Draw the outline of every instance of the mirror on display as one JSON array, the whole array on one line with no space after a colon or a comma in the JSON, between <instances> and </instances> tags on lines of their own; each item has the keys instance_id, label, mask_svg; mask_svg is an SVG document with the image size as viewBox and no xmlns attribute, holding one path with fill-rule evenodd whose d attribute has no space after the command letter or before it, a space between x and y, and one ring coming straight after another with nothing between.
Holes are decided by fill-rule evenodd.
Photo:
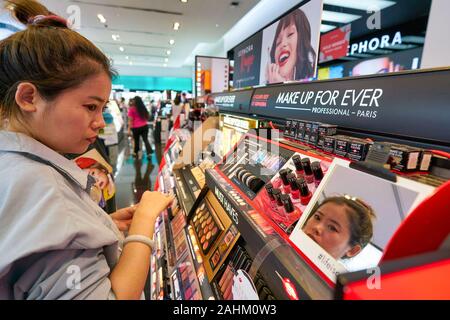
<instances>
[{"instance_id":1,"label":"mirror on display","mask_svg":"<svg viewBox=\"0 0 450 320\"><path fill-rule=\"evenodd\" d=\"M377 266L389 241L399 226L416 205L422 201L433 192L434 188L399 177L396 183L350 168L347 161L335 159L329 169L327 174L300 218L290 238L293 242L321 271L324 275L334 282L338 274L372 268Z\"/></svg>"}]
</instances>

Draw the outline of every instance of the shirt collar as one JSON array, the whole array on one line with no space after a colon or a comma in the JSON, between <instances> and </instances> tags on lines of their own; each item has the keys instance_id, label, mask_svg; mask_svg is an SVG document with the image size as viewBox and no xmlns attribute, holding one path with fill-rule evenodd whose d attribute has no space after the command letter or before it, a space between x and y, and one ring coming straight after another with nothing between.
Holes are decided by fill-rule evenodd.
<instances>
[{"instance_id":1,"label":"shirt collar","mask_svg":"<svg viewBox=\"0 0 450 320\"><path fill-rule=\"evenodd\" d=\"M38 160L39 159L50 163L58 169L65 173L70 178L85 190L89 190L91 186L92 182L88 177L88 174L82 170L72 161L66 158L60 154L49 148L40 142L24 134L8 131L0 130L0 152L12 152L26 155L30 158Z\"/></svg>"}]
</instances>

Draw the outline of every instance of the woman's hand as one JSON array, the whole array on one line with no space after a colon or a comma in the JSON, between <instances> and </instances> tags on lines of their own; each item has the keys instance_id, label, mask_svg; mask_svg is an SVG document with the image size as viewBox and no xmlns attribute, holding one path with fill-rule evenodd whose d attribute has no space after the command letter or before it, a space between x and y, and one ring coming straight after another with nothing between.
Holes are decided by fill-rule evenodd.
<instances>
[{"instance_id":1,"label":"woman's hand","mask_svg":"<svg viewBox=\"0 0 450 320\"><path fill-rule=\"evenodd\" d=\"M287 80L282 76L280 74L279 65L272 63L268 63L266 69L266 79L267 83L279 83L284 82Z\"/></svg>"},{"instance_id":2,"label":"woman's hand","mask_svg":"<svg viewBox=\"0 0 450 320\"><path fill-rule=\"evenodd\" d=\"M136 211L136 215L143 215L155 220L163 210L164 210L171 204L174 199L174 195L165 195L160 192L156 192L146 191L142 196L141 200L137 207Z\"/></svg>"},{"instance_id":3,"label":"woman's hand","mask_svg":"<svg viewBox=\"0 0 450 320\"><path fill-rule=\"evenodd\" d=\"M124 232L128 231L129 228L132 221L132 219L136 210L136 206L132 206L126 208L120 209L118 210L112 214L110 216L120 231Z\"/></svg>"}]
</instances>

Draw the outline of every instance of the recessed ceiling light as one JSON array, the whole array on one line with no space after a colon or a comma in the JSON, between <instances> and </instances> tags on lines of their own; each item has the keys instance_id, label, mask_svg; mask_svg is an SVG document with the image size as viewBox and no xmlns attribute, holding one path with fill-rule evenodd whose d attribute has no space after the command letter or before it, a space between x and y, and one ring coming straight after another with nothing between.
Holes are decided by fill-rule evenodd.
<instances>
[{"instance_id":1,"label":"recessed ceiling light","mask_svg":"<svg viewBox=\"0 0 450 320\"><path fill-rule=\"evenodd\" d=\"M113 34L112 37L113 40L116 41L120 41L120 35Z\"/></svg>"},{"instance_id":2,"label":"recessed ceiling light","mask_svg":"<svg viewBox=\"0 0 450 320\"><path fill-rule=\"evenodd\" d=\"M363 1L359 0L324 0L324 4L337 6L366 11L376 8L376 9L381 10L396 4L395 1L379 0L367 0Z\"/></svg>"},{"instance_id":3,"label":"recessed ceiling light","mask_svg":"<svg viewBox=\"0 0 450 320\"><path fill-rule=\"evenodd\" d=\"M131 61L130 60L129 65L133 65L133 62Z\"/></svg>"},{"instance_id":4,"label":"recessed ceiling light","mask_svg":"<svg viewBox=\"0 0 450 320\"><path fill-rule=\"evenodd\" d=\"M343 23L349 23L360 18L362 17L359 15L350 14L346 13L336 12L331 11L323 10L322 15L322 20L334 22Z\"/></svg>"},{"instance_id":5,"label":"recessed ceiling light","mask_svg":"<svg viewBox=\"0 0 450 320\"><path fill-rule=\"evenodd\" d=\"M171 51L169 50L166 51L167 55L171 55Z\"/></svg>"},{"instance_id":6,"label":"recessed ceiling light","mask_svg":"<svg viewBox=\"0 0 450 320\"><path fill-rule=\"evenodd\" d=\"M169 39L169 44L172 45L176 42L174 41L176 40L172 39L170 41Z\"/></svg>"},{"instance_id":7,"label":"recessed ceiling light","mask_svg":"<svg viewBox=\"0 0 450 320\"><path fill-rule=\"evenodd\" d=\"M167 64L163 64L164 67L167 67Z\"/></svg>"},{"instance_id":8,"label":"recessed ceiling light","mask_svg":"<svg viewBox=\"0 0 450 320\"><path fill-rule=\"evenodd\" d=\"M129 56L125 56L125 59L128 60L129 60Z\"/></svg>"},{"instance_id":9,"label":"recessed ceiling light","mask_svg":"<svg viewBox=\"0 0 450 320\"><path fill-rule=\"evenodd\" d=\"M173 26L174 31L175 30L179 30L180 24L179 22L175 22Z\"/></svg>"},{"instance_id":10,"label":"recessed ceiling light","mask_svg":"<svg viewBox=\"0 0 450 320\"><path fill-rule=\"evenodd\" d=\"M102 23L106 23L106 19L105 18L102 14L98 14L97 16L100 22Z\"/></svg>"},{"instance_id":11,"label":"recessed ceiling light","mask_svg":"<svg viewBox=\"0 0 450 320\"><path fill-rule=\"evenodd\" d=\"M167 59L166 57L164 61L167 63L169 61L168 57Z\"/></svg>"},{"instance_id":12,"label":"recessed ceiling light","mask_svg":"<svg viewBox=\"0 0 450 320\"><path fill-rule=\"evenodd\" d=\"M187 3L189 1L187 0L179 0L183 3Z\"/></svg>"},{"instance_id":13,"label":"recessed ceiling light","mask_svg":"<svg viewBox=\"0 0 450 320\"><path fill-rule=\"evenodd\" d=\"M120 46L122 47L119 47L119 49L122 53L123 52L125 51L124 47Z\"/></svg>"}]
</instances>

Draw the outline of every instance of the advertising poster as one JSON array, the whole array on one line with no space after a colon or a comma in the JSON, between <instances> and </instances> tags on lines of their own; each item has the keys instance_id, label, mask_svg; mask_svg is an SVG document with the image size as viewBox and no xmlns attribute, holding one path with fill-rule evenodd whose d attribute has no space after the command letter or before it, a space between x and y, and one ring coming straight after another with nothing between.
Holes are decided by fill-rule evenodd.
<instances>
[{"instance_id":1,"label":"advertising poster","mask_svg":"<svg viewBox=\"0 0 450 320\"><path fill-rule=\"evenodd\" d=\"M351 23L347 25L327 33L322 36L320 46L319 63L321 63L341 58L346 56L348 52L349 42L350 44Z\"/></svg>"},{"instance_id":2,"label":"advertising poster","mask_svg":"<svg viewBox=\"0 0 450 320\"><path fill-rule=\"evenodd\" d=\"M320 29L323 1L321 0L313 0L286 15L278 21L263 30L262 40L260 76L259 84L264 84L279 83L291 81L299 81L315 77L316 72L320 35Z\"/></svg>"},{"instance_id":3,"label":"advertising poster","mask_svg":"<svg viewBox=\"0 0 450 320\"><path fill-rule=\"evenodd\" d=\"M236 89L245 87L258 85L260 81L259 77L260 71L261 47L262 33L259 32L238 46L234 50L234 59L235 59L233 84Z\"/></svg>"}]
</instances>

